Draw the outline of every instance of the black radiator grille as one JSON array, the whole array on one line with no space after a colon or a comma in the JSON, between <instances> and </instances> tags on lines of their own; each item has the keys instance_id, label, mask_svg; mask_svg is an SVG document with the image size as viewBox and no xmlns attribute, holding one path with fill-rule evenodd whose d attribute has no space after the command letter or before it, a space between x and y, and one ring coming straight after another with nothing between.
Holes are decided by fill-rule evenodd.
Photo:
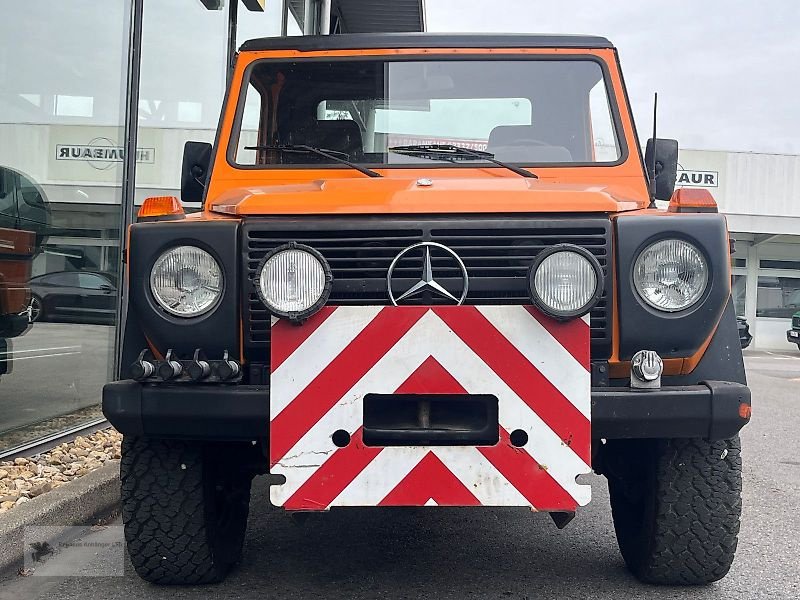
<instances>
[{"instance_id":1,"label":"black radiator grille","mask_svg":"<svg viewBox=\"0 0 800 600\"><path fill-rule=\"evenodd\" d=\"M587 249L597 258L605 274L605 293L591 315L592 354L594 358L604 358L610 355L610 321L608 297L610 288L610 221L605 217L577 217L500 218L483 216L471 218L427 217L423 219L360 217L334 218L276 218L248 220L243 227L245 343L251 352L263 358L268 351L270 315L255 293L253 282L259 263L269 251L289 241L294 241L314 247L329 261L334 275L330 304L389 304L386 277L391 261L403 250L420 241L438 242L450 248L463 260L470 278L466 304L522 304L530 302L527 287L527 271L535 256L544 249L560 243L571 243ZM411 253L398 261L392 280L411 285L420 278L423 257L417 253ZM432 261L437 281L460 280L459 268L444 255L433 254ZM427 294L406 302L426 304L450 303L445 299Z\"/></svg>"},{"instance_id":2,"label":"black radiator grille","mask_svg":"<svg viewBox=\"0 0 800 600\"><path fill-rule=\"evenodd\" d=\"M795 329L800 329L800 316L793 316L792 321L792 328Z\"/></svg>"}]
</instances>

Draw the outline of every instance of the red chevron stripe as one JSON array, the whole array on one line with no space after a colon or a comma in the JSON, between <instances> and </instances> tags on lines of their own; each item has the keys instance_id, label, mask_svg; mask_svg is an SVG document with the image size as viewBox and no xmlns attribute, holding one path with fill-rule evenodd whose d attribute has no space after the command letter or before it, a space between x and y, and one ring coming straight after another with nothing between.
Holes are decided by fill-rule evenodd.
<instances>
[{"instance_id":1,"label":"red chevron stripe","mask_svg":"<svg viewBox=\"0 0 800 600\"><path fill-rule=\"evenodd\" d=\"M481 503L470 491L442 462L435 454L429 452L398 484L379 504L379 506L422 506L431 498L439 505L448 506L477 506Z\"/></svg>"},{"instance_id":2,"label":"red chevron stripe","mask_svg":"<svg viewBox=\"0 0 800 600\"><path fill-rule=\"evenodd\" d=\"M448 310L436 311L437 315L545 422L548 426L588 464L590 464L591 427L586 418L558 389L474 307L460 306L458 311Z\"/></svg>"},{"instance_id":3,"label":"red chevron stripe","mask_svg":"<svg viewBox=\"0 0 800 600\"><path fill-rule=\"evenodd\" d=\"M285 319L279 320L271 329L271 371L274 372L299 346L303 344L314 331L335 311L336 307L332 306L325 306L312 316L300 326L296 325Z\"/></svg>"},{"instance_id":4,"label":"red chevron stripe","mask_svg":"<svg viewBox=\"0 0 800 600\"><path fill-rule=\"evenodd\" d=\"M576 359L578 363L588 370L590 369L590 335L586 330L590 327L581 319L571 319L567 321L559 321L548 316L532 306L526 306L527 311Z\"/></svg>"},{"instance_id":5,"label":"red chevron stripe","mask_svg":"<svg viewBox=\"0 0 800 600\"><path fill-rule=\"evenodd\" d=\"M323 416L329 412L349 389L354 385L396 344L427 311L426 307L393 307L383 309L326 368L270 422L270 456L272 465L282 458Z\"/></svg>"},{"instance_id":6,"label":"red chevron stripe","mask_svg":"<svg viewBox=\"0 0 800 600\"><path fill-rule=\"evenodd\" d=\"M476 448L537 510L564 510L564 507L575 506L575 500L547 472L548 466L540 464L523 449L514 447L510 443L509 434L501 426L500 431L500 441L496 446ZM534 439L527 443L535 443Z\"/></svg>"},{"instance_id":7,"label":"red chevron stripe","mask_svg":"<svg viewBox=\"0 0 800 600\"><path fill-rule=\"evenodd\" d=\"M284 504L285 508L291 510L325 510L333 501L367 466L382 450L382 448L364 446L362 439L362 429L360 428L352 434L350 444L334 452L322 465Z\"/></svg>"},{"instance_id":8,"label":"red chevron stripe","mask_svg":"<svg viewBox=\"0 0 800 600\"><path fill-rule=\"evenodd\" d=\"M395 393L400 394L463 394L468 393L461 385L434 357L430 356L399 386Z\"/></svg>"}]
</instances>

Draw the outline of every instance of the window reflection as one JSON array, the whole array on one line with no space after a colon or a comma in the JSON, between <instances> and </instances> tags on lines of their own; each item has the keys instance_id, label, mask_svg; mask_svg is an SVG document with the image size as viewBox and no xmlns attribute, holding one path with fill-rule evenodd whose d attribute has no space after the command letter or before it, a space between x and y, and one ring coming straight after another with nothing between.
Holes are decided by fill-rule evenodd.
<instances>
[{"instance_id":1,"label":"window reflection","mask_svg":"<svg viewBox=\"0 0 800 600\"><path fill-rule=\"evenodd\" d=\"M800 278L794 277L771 277L759 276L758 281L757 306L756 315L760 317L789 318L800 309Z\"/></svg>"},{"instance_id":2,"label":"window reflection","mask_svg":"<svg viewBox=\"0 0 800 600\"><path fill-rule=\"evenodd\" d=\"M83 10L42 0L4 5L3 18L16 26L5 29L0 45L11 52L0 52L0 67L3 83L0 93L0 452L100 416L99 403L102 386L109 377L113 354L121 191L121 157L114 156L123 141L124 69L128 38L125 28L129 2L110 3L88 0ZM92 39L92 44L75 44L76 39Z\"/></svg>"}]
</instances>

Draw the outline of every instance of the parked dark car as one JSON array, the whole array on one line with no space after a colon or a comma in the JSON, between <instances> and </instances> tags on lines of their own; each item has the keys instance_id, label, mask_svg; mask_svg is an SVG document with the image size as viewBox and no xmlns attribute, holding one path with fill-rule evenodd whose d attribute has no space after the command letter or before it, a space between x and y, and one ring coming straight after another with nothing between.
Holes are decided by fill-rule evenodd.
<instances>
[{"instance_id":1,"label":"parked dark car","mask_svg":"<svg viewBox=\"0 0 800 600\"><path fill-rule=\"evenodd\" d=\"M30 284L32 293L31 308L31 321L64 321L84 323L113 324L115 315L117 292L116 278L108 273L85 271L63 271L48 273L31 279Z\"/></svg>"},{"instance_id":2,"label":"parked dark car","mask_svg":"<svg viewBox=\"0 0 800 600\"><path fill-rule=\"evenodd\" d=\"M747 348L751 344L753 337L749 331L749 326L745 318L737 316L738 331L741 347L743 349Z\"/></svg>"},{"instance_id":3,"label":"parked dark car","mask_svg":"<svg viewBox=\"0 0 800 600\"><path fill-rule=\"evenodd\" d=\"M797 345L798 349L800 349L800 311L798 311L793 314L791 324L791 328L787 332L787 341Z\"/></svg>"}]
</instances>

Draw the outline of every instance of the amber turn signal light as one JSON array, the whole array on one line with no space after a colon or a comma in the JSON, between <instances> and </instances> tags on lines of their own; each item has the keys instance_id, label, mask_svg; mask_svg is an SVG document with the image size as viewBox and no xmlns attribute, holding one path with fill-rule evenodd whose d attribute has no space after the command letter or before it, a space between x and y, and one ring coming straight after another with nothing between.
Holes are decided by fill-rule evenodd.
<instances>
[{"instance_id":1,"label":"amber turn signal light","mask_svg":"<svg viewBox=\"0 0 800 600\"><path fill-rule=\"evenodd\" d=\"M173 196L154 196L145 199L138 212L138 219L151 219L161 217L183 218L184 214L184 210L178 198Z\"/></svg>"},{"instance_id":2,"label":"amber turn signal light","mask_svg":"<svg viewBox=\"0 0 800 600\"><path fill-rule=\"evenodd\" d=\"M674 191L669 203L668 212L680 213L683 212L718 212L717 204L710 192L705 189L681 188Z\"/></svg>"}]
</instances>

